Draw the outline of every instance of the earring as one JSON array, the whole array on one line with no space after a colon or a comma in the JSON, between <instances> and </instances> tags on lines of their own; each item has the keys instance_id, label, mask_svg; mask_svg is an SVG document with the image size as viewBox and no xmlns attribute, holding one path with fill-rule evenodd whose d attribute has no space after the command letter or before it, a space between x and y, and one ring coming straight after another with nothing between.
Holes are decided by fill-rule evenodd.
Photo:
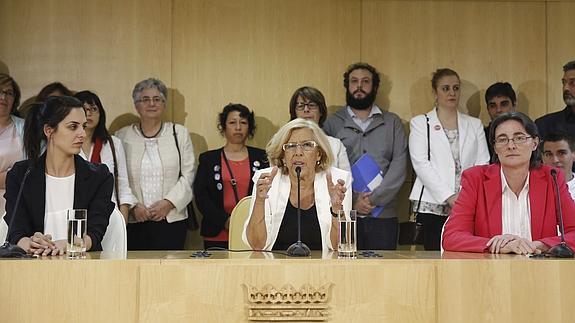
<instances>
[{"instance_id":1,"label":"earring","mask_svg":"<svg viewBox=\"0 0 575 323\"><path fill-rule=\"evenodd\" d=\"M320 164L320 160L317 160L316 164L317 163L318 166Z\"/></svg>"}]
</instances>

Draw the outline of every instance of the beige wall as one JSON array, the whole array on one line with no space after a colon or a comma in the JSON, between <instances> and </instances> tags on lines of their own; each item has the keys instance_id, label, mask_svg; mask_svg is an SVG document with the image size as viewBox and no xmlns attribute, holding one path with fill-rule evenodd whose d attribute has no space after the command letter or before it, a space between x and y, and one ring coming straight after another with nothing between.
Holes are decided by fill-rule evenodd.
<instances>
[{"instance_id":1,"label":"beige wall","mask_svg":"<svg viewBox=\"0 0 575 323\"><path fill-rule=\"evenodd\" d=\"M197 153L220 146L223 142L216 130L216 114L228 102L242 102L256 111L259 130L251 144L262 148L275 130L289 119L288 102L293 90L304 85L312 85L323 91L330 106L344 104L342 73L347 65L360 60L371 62L384 76L378 103L396 113L407 123L412 116L430 110L433 102L429 82L432 71L439 67L452 67L460 73L464 83L461 109L488 122L483 99L485 88L495 81L509 80L518 92L520 110L534 117L563 108L560 82L562 65L575 57L571 13L575 11L575 3L571 1L485 1L277 0L0 0L0 71L12 74L22 87L24 100L34 95L47 83L58 80L75 90L92 89L100 95L107 110L111 130L115 130L132 120L131 90L136 82L151 76L160 78L172 89L171 102L165 118L185 124L190 131Z\"/></svg>"},{"instance_id":2,"label":"beige wall","mask_svg":"<svg viewBox=\"0 0 575 323\"><path fill-rule=\"evenodd\" d=\"M373 63L382 73L385 79L377 103L397 113L406 122L413 116L431 109L430 73L437 67L449 66L459 71L464 83L461 109L488 121L483 96L487 85L500 80L510 81L518 91L520 110L536 117L563 107L560 82L562 64L575 57L575 45L570 28L575 3L571 1L466 1L306 0L122 0L75 1L69 0L1 0L0 5L0 70L12 74L21 85L24 99L31 97L47 83L58 79L73 89L93 89L103 98L113 131L131 120L126 114L134 113L130 97L132 87L137 81L150 76L160 77L172 90L172 101L165 118L185 124L191 131L197 152L220 146L222 141L215 128L216 114L228 102L242 102L257 111L259 131L252 144L263 147L272 133L288 119L288 101L294 89L303 85L312 85L323 91L331 107L344 103L341 75L348 64L361 60Z\"/></svg>"}]
</instances>

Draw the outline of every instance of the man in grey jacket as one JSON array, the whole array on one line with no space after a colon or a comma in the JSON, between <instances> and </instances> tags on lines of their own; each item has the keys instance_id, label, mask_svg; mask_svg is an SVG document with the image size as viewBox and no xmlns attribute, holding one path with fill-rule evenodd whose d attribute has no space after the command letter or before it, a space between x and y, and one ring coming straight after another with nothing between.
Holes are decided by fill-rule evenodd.
<instances>
[{"instance_id":1,"label":"man in grey jacket","mask_svg":"<svg viewBox=\"0 0 575 323\"><path fill-rule=\"evenodd\" d=\"M350 163L353 164L363 155L368 153L379 166L383 175L383 179L379 185L369 193L362 193L354 192L353 201L353 207L358 211L357 234L358 249L396 249L398 226L397 213L395 209L397 195L405 180L407 153L407 139L404 128L400 119L396 114L382 110L374 103L380 81L379 71L367 63L356 63L349 66L344 75L344 86L346 90L346 101L347 105L326 119L323 127L324 131L329 135L340 139L346 147ZM372 210L377 207L382 207L383 211L377 215L372 215Z\"/></svg>"}]
</instances>

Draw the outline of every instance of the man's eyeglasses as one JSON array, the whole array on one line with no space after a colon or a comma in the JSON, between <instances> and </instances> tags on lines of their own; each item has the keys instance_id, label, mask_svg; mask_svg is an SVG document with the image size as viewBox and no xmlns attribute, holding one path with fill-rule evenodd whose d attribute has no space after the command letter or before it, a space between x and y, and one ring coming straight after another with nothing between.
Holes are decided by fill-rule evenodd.
<instances>
[{"instance_id":1,"label":"man's eyeglasses","mask_svg":"<svg viewBox=\"0 0 575 323\"><path fill-rule=\"evenodd\" d=\"M307 106L309 110L316 110L320 107L319 106L317 103L313 102L304 103L302 102L298 102L296 105L295 110L300 112L305 110L305 109Z\"/></svg>"},{"instance_id":2,"label":"man's eyeglasses","mask_svg":"<svg viewBox=\"0 0 575 323\"><path fill-rule=\"evenodd\" d=\"M511 140L514 144L518 145L525 144L529 138L533 138L532 136L522 135L518 135L511 138L509 138L505 136L495 138L495 142L494 140L495 145L500 146L506 146Z\"/></svg>"},{"instance_id":3,"label":"man's eyeglasses","mask_svg":"<svg viewBox=\"0 0 575 323\"><path fill-rule=\"evenodd\" d=\"M85 112L89 112L93 114L95 113L99 113L99 108L95 105L84 104L83 107L85 111Z\"/></svg>"},{"instance_id":4,"label":"man's eyeglasses","mask_svg":"<svg viewBox=\"0 0 575 323\"><path fill-rule=\"evenodd\" d=\"M0 97L10 98L14 98L15 96L15 94L13 90L4 90L0 91Z\"/></svg>"},{"instance_id":5,"label":"man's eyeglasses","mask_svg":"<svg viewBox=\"0 0 575 323\"><path fill-rule=\"evenodd\" d=\"M319 145L314 141L307 141L300 143L292 142L284 143L282 147L284 151L288 152L295 152L297 148L297 147L301 147L303 151L312 151Z\"/></svg>"},{"instance_id":6,"label":"man's eyeglasses","mask_svg":"<svg viewBox=\"0 0 575 323\"><path fill-rule=\"evenodd\" d=\"M153 103L155 104L159 104L164 102L164 98L163 98L159 96L149 97L145 96L136 101L137 102L149 105Z\"/></svg>"}]
</instances>

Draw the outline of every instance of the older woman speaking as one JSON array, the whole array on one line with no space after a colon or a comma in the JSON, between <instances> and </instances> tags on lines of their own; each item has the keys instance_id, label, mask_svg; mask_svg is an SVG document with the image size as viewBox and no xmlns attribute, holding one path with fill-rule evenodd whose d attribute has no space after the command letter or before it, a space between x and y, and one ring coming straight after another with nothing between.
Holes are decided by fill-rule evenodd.
<instances>
[{"instance_id":1,"label":"older woman speaking","mask_svg":"<svg viewBox=\"0 0 575 323\"><path fill-rule=\"evenodd\" d=\"M255 184L253 189L249 216L244 227L243 238L253 249L272 250L285 250L297 240L297 212L298 198L297 193L298 177L296 169L301 169L300 178L301 240L312 250L332 250L337 248L338 232L337 213L342 209L347 211L351 210L351 194L345 192L351 192L351 174L346 171L331 167L332 155L328 141L325 135L315 122L302 119L295 119L283 126L272 138L265 149L272 167L257 171L253 178Z\"/></svg>"},{"instance_id":2,"label":"older woman speaking","mask_svg":"<svg viewBox=\"0 0 575 323\"><path fill-rule=\"evenodd\" d=\"M513 112L498 116L491 124L489 139L493 143L496 156L496 164L477 166L463 172L461 192L445 225L442 240L443 250L452 251L527 254L544 252L561 242L557 232L558 219L556 215L556 197L560 199L563 211L566 243L573 248L575 244L575 204L570 195L563 174L547 166L541 166L538 147L539 137L536 125L523 113ZM557 175L559 197L557 196L552 177Z\"/></svg>"}]
</instances>

